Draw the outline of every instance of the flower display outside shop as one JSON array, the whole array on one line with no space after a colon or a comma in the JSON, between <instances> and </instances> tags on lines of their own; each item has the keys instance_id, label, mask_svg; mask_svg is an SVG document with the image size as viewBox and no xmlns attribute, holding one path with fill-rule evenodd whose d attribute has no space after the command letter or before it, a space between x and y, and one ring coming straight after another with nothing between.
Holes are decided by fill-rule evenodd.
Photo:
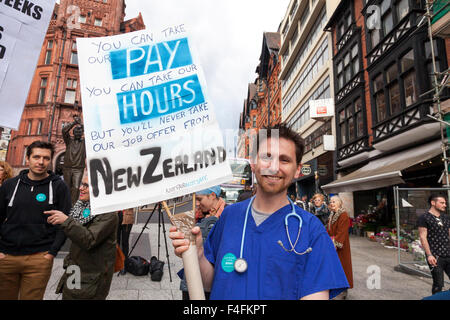
<instances>
[{"instance_id":1,"label":"flower display outside shop","mask_svg":"<svg viewBox=\"0 0 450 320\"><path fill-rule=\"evenodd\" d=\"M369 237L369 240L380 243L382 245L387 248L397 248L400 243L400 249L405 251L414 255L414 260L419 262L425 262L425 252L420 242L417 229L410 232L405 231L404 229L400 229L400 237L397 236L397 229L384 229L376 234Z\"/></svg>"}]
</instances>

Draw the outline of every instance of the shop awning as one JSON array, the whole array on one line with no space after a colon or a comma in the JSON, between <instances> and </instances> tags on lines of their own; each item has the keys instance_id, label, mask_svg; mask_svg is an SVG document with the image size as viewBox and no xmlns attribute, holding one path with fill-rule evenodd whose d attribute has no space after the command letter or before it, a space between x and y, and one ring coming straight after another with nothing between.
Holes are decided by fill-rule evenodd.
<instances>
[{"instance_id":1,"label":"shop awning","mask_svg":"<svg viewBox=\"0 0 450 320\"><path fill-rule=\"evenodd\" d=\"M374 160L357 170L328 184L321 187L325 192L329 193L350 192L362 190L369 190L399 184L404 183L401 171L410 167L439 155L442 151L441 146L441 140L430 142L421 146L406 150L378 159Z\"/></svg>"}]
</instances>

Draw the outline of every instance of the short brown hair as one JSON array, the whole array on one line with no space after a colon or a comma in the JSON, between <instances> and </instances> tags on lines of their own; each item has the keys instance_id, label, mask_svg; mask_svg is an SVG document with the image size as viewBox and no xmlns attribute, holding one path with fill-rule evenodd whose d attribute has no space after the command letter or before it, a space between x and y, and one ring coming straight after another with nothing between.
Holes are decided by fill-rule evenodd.
<instances>
[{"instance_id":1,"label":"short brown hair","mask_svg":"<svg viewBox=\"0 0 450 320\"><path fill-rule=\"evenodd\" d=\"M268 127L264 127L259 130L264 130L268 133L262 136L258 134L258 136L254 138L253 146L256 146L254 156L258 153L261 142L262 142L272 137L273 131L278 132L278 138L283 138L290 141L294 142L295 146L296 162L298 166L301 162L301 160L304 153L304 142L300 135L290 127L284 123L281 123L276 125Z\"/></svg>"},{"instance_id":2,"label":"short brown hair","mask_svg":"<svg viewBox=\"0 0 450 320\"><path fill-rule=\"evenodd\" d=\"M38 140L36 141L35 141L27 147L26 156L28 158L30 157L32 153L32 149L37 148L43 149L47 149L51 150L51 158L53 158L54 152L54 147L52 143Z\"/></svg>"}]
</instances>

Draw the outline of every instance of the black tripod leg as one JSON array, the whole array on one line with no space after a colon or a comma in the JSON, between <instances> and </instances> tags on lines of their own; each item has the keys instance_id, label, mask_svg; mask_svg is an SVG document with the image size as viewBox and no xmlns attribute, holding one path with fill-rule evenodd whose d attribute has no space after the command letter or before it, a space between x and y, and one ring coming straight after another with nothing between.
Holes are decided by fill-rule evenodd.
<instances>
[{"instance_id":1,"label":"black tripod leg","mask_svg":"<svg viewBox=\"0 0 450 320\"><path fill-rule=\"evenodd\" d=\"M160 212L160 216L162 221L162 225L164 237L165 244L166 254L167 263L169 272L170 282L172 282L172 278L171 273L170 263L168 249L166 233L165 225L164 221L164 217L161 211Z\"/></svg>"},{"instance_id":2,"label":"black tripod leg","mask_svg":"<svg viewBox=\"0 0 450 320\"><path fill-rule=\"evenodd\" d=\"M138 237L133 245L131 251L128 253L127 257L131 256L131 254L133 251L138 242L144 231L147 227L147 226L155 211L157 206L155 204L154 208L151 213L145 224L140 233Z\"/></svg>"},{"instance_id":3,"label":"black tripod leg","mask_svg":"<svg viewBox=\"0 0 450 320\"><path fill-rule=\"evenodd\" d=\"M161 223L162 211L162 207L161 203L159 203L158 212L158 252L157 257L159 261L160 255L160 249L161 245L160 244L160 235Z\"/></svg>"}]
</instances>

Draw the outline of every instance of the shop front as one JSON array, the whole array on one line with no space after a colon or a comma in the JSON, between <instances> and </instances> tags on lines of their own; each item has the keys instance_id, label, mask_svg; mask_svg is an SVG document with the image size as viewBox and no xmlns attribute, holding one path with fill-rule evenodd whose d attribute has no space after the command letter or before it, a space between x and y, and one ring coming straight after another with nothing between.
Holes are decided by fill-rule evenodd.
<instances>
[{"instance_id":1,"label":"shop front","mask_svg":"<svg viewBox=\"0 0 450 320\"><path fill-rule=\"evenodd\" d=\"M351 194L353 210L350 214L354 223L353 229L356 234L374 236L380 232L392 230L395 226L394 186L412 188L425 187L429 188L443 186L441 177L444 166L441 160L441 143L439 139L425 144L370 161L359 169L326 185L322 186L323 190L329 194Z\"/></svg>"}]
</instances>

